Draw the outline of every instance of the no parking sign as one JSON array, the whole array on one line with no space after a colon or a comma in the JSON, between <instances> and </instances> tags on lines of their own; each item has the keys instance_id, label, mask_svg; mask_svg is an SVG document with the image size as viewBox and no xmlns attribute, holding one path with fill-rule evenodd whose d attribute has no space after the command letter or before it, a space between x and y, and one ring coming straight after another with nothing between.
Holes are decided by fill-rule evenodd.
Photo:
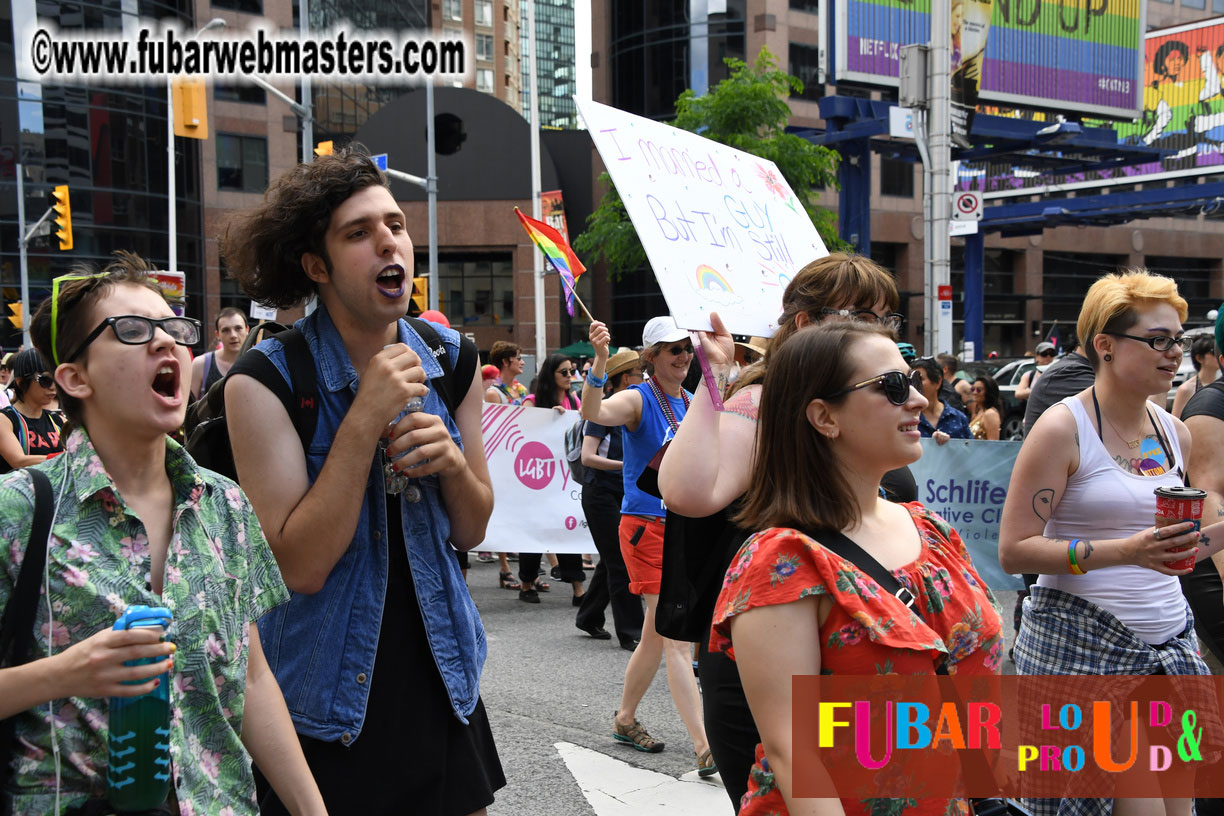
<instances>
[{"instance_id":1,"label":"no parking sign","mask_svg":"<svg viewBox=\"0 0 1224 816\"><path fill-rule=\"evenodd\" d=\"M982 216L982 202L981 195L976 192L965 191L954 193L953 220L980 220Z\"/></svg>"}]
</instances>

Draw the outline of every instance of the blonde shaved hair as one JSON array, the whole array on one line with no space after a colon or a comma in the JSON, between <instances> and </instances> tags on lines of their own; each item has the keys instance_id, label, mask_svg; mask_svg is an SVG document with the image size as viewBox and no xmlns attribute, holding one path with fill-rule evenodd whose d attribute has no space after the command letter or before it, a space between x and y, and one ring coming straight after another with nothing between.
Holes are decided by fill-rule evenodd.
<instances>
[{"instance_id":1,"label":"blonde shaved hair","mask_svg":"<svg viewBox=\"0 0 1224 816\"><path fill-rule=\"evenodd\" d=\"M1103 276L1091 286L1085 298L1077 323L1077 335L1082 341L1083 351L1095 370L1100 363L1092 340L1101 333L1125 333L1137 323L1140 308L1160 304L1167 304L1175 309L1181 322L1188 318L1188 303L1178 292L1176 283L1172 279L1151 273L1146 268L1134 268Z\"/></svg>"}]
</instances>

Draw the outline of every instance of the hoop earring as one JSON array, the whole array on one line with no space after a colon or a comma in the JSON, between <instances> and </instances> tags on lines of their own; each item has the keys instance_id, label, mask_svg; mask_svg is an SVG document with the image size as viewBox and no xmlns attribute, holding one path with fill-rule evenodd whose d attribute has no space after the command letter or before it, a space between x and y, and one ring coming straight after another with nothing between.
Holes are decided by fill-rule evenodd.
<instances>
[{"instance_id":1,"label":"hoop earring","mask_svg":"<svg viewBox=\"0 0 1224 816\"><path fill-rule=\"evenodd\" d=\"M1107 353L1103 357L1104 362L1108 363L1113 361L1112 360L1112 355Z\"/></svg>"}]
</instances>

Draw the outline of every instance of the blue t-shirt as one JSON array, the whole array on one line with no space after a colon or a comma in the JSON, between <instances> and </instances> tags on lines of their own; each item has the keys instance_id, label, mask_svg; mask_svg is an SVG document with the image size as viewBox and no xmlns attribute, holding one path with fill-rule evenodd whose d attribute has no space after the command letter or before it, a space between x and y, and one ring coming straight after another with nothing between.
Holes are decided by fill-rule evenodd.
<instances>
[{"instance_id":1,"label":"blue t-shirt","mask_svg":"<svg viewBox=\"0 0 1224 816\"><path fill-rule=\"evenodd\" d=\"M932 437L935 431L940 431L948 434L951 438L966 439L972 438L969 428L969 422L967 416L962 412L945 403L943 411L935 428L932 427L924 414L920 415L919 428L922 437Z\"/></svg>"},{"instance_id":2,"label":"blue t-shirt","mask_svg":"<svg viewBox=\"0 0 1224 816\"><path fill-rule=\"evenodd\" d=\"M667 515L663 501L642 491L637 487L638 479L656 453L674 434L657 401L649 383L631 385L629 389L638 391L642 400L642 418L636 430L632 431L623 426L622 440L624 451L623 483L625 491L621 509L622 514L661 517ZM677 423L681 422L686 412L685 401L677 397L666 396Z\"/></svg>"}]
</instances>

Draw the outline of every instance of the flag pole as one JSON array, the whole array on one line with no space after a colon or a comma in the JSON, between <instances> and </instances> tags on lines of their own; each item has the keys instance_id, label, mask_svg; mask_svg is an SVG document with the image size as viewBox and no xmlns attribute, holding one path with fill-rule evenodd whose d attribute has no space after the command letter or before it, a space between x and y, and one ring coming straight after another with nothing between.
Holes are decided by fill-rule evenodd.
<instances>
[{"instance_id":1,"label":"flag pole","mask_svg":"<svg viewBox=\"0 0 1224 816\"><path fill-rule=\"evenodd\" d=\"M595 320L577 293L575 289L566 279L564 275L559 275L560 278L563 284L569 291L586 316L589 322L595 322Z\"/></svg>"}]
</instances>

